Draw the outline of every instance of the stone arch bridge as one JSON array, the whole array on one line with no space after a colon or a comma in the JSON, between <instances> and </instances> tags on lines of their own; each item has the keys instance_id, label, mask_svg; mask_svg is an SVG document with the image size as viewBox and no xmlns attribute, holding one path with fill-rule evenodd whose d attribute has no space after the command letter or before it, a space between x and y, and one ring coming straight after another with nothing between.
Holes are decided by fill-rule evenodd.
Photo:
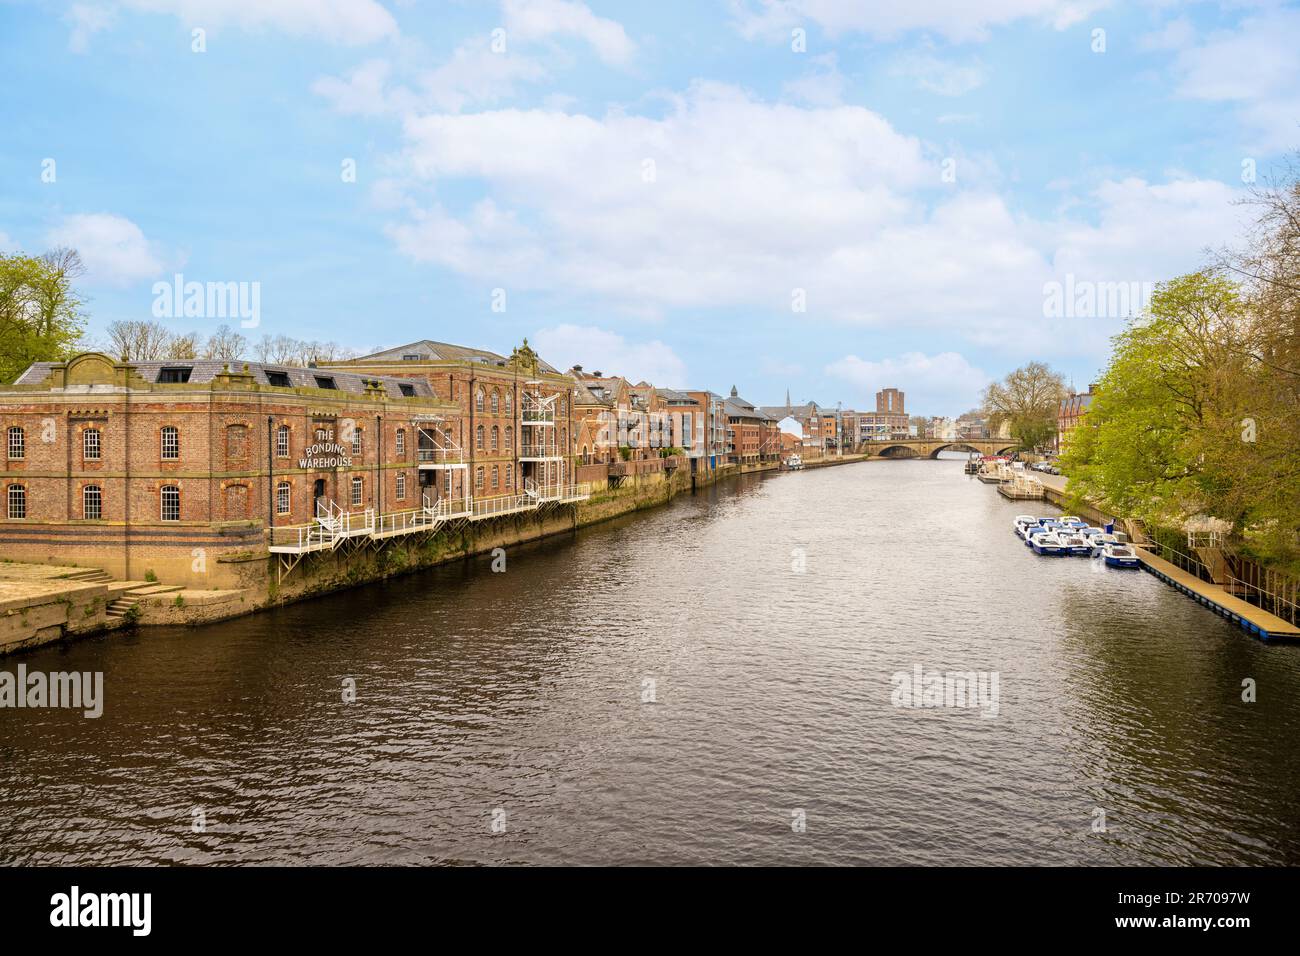
<instances>
[{"instance_id":1,"label":"stone arch bridge","mask_svg":"<svg viewBox=\"0 0 1300 956\"><path fill-rule=\"evenodd\" d=\"M1010 454L1020 446L1012 439L975 439L952 441L933 439L902 439L864 442L853 449L853 453L865 454L871 457L890 458L937 458L939 453L945 451L976 453L989 456Z\"/></svg>"}]
</instances>

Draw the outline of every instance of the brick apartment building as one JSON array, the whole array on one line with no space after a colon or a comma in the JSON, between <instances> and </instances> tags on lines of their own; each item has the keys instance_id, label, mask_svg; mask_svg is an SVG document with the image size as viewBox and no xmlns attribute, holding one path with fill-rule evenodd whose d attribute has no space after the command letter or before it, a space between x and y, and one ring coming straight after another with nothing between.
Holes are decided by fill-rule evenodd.
<instances>
[{"instance_id":1,"label":"brick apartment building","mask_svg":"<svg viewBox=\"0 0 1300 956\"><path fill-rule=\"evenodd\" d=\"M222 558L265 549L265 527L310 523L321 500L344 511L414 509L422 503L417 452L421 420L443 418L457 410L424 382L322 369L205 361L121 362L97 353L84 353L62 363L35 363L11 386L0 386L0 425L6 433L6 453L0 473L4 502L0 518L0 549L6 557L37 562L93 565L123 579L144 578L150 571L171 582L214 587Z\"/></svg>"},{"instance_id":2,"label":"brick apartment building","mask_svg":"<svg viewBox=\"0 0 1300 956\"><path fill-rule=\"evenodd\" d=\"M572 485L577 457L574 452L574 381L538 357L525 341L507 357L485 350L423 340L340 363L328 367L361 375L381 375L428 384L434 396L450 405L444 420L427 426L420 453L431 467L423 472L424 481L441 483L444 496L461 497L464 493L461 483L468 481L474 498L519 494L530 488Z\"/></svg>"},{"instance_id":3,"label":"brick apartment building","mask_svg":"<svg viewBox=\"0 0 1300 956\"><path fill-rule=\"evenodd\" d=\"M1086 392L1073 394L1061 400L1058 407L1056 447L1058 451L1064 451L1068 445L1071 432L1080 425L1090 409L1097 385L1090 385Z\"/></svg>"}]
</instances>

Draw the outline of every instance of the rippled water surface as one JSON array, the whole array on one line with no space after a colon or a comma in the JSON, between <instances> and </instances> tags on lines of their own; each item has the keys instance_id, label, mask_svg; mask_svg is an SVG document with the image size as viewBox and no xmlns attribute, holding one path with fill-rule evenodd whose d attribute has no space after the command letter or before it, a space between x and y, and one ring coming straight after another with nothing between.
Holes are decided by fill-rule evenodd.
<instances>
[{"instance_id":1,"label":"rippled water surface","mask_svg":"<svg viewBox=\"0 0 1300 956\"><path fill-rule=\"evenodd\" d=\"M1032 863L1300 863L1300 648L1262 644L1141 571L1092 573L1087 560L1037 558L1010 532L1011 516L1026 509L963 477L959 461L883 461L730 482L668 506L509 552L506 573L491 573L489 557L203 629L151 629L23 655L29 669L104 671L107 705L98 721L65 711L0 710L0 861L36 863ZM894 708L890 675L915 668L999 672L1000 710ZM1257 681L1258 703L1241 702L1242 679ZM356 680L357 702L342 703L343 681ZM1092 832L1097 808L1105 810L1106 833ZM206 832L192 832L194 809L204 812ZM505 832L492 832L495 810L504 811ZM793 829L794 811L805 811L806 832Z\"/></svg>"}]
</instances>

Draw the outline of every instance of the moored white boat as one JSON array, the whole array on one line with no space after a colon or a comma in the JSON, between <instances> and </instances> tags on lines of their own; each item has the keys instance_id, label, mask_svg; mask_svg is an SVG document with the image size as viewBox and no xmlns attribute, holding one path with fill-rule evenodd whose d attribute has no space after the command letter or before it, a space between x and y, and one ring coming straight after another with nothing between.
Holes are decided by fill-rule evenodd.
<instances>
[{"instance_id":1,"label":"moored white boat","mask_svg":"<svg viewBox=\"0 0 1300 956\"><path fill-rule=\"evenodd\" d=\"M1028 543L1036 554L1048 556L1064 556L1070 552L1062 545L1056 531L1041 531L1031 535Z\"/></svg>"},{"instance_id":2,"label":"moored white boat","mask_svg":"<svg viewBox=\"0 0 1300 956\"><path fill-rule=\"evenodd\" d=\"M1102 546L1103 560L1107 566L1119 568L1138 568L1140 564L1136 551L1129 545L1116 542L1108 542Z\"/></svg>"}]
</instances>

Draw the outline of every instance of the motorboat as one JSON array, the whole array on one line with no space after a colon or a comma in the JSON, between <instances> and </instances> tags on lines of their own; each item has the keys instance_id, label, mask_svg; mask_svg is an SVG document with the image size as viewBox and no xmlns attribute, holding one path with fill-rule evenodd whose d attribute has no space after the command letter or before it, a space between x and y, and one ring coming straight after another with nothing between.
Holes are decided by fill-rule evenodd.
<instances>
[{"instance_id":1,"label":"motorboat","mask_svg":"<svg viewBox=\"0 0 1300 956\"><path fill-rule=\"evenodd\" d=\"M1102 546L1102 553L1105 564L1110 567L1121 568L1138 568L1140 564L1136 551L1129 545L1116 542L1108 542Z\"/></svg>"},{"instance_id":2,"label":"motorboat","mask_svg":"<svg viewBox=\"0 0 1300 956\"><path fill-rule=\"evenodd\" d=\"M1074 556L1087 556L1092 553L1093 547L1090 541L1084 536L1076 531L1067 529L1056 532L1057 541L1067 554Z\"/></svg>"},{"instance_id":3,"label":"motorboat","mask_svg":"<svg viewBox=\"0 0 1300 956\"><path fill-rule=\"evenodd\" d=\"M797 454L792 454L785 462L787 469L792 470L801 470L804 466L802 460L801 455Z\"/></svg>"},{"instance_id":4,"label":"motorboat","mask_svg":"<svg viewBox=\"0 0 1300 956\"><path fill-rule=\"evenodd\" d=\"M1060 541L1056 532L1052 531L1042 531L1031 534L1028 543L1036 554L1050 556L1064 556L1069 554L1068 550Z\"/></svg>"},{"instance_id":5,"label":"motorboat","mask_svg":"<svg viewBox=\"0 0 1300 956\"><path fill-rule=\"evenodd\" d=\"M1013 521L1013 528L1016 534L1022 538L1026 537L1027 529L1038 526L1039 518L1028 515L1017 515Z\"/></svg>"},{"instance_id":6,"label":"motorboat","mask_svg":"<svg viewBox=\"0 0 1300 956\"><path fill-rule=\"evenodd\" d=\"M1069 515L1062 515L1057 520L1064 527L1080 530L1088 527L1087 523L1077 516Z\"/></svg>"}]
</instances>

